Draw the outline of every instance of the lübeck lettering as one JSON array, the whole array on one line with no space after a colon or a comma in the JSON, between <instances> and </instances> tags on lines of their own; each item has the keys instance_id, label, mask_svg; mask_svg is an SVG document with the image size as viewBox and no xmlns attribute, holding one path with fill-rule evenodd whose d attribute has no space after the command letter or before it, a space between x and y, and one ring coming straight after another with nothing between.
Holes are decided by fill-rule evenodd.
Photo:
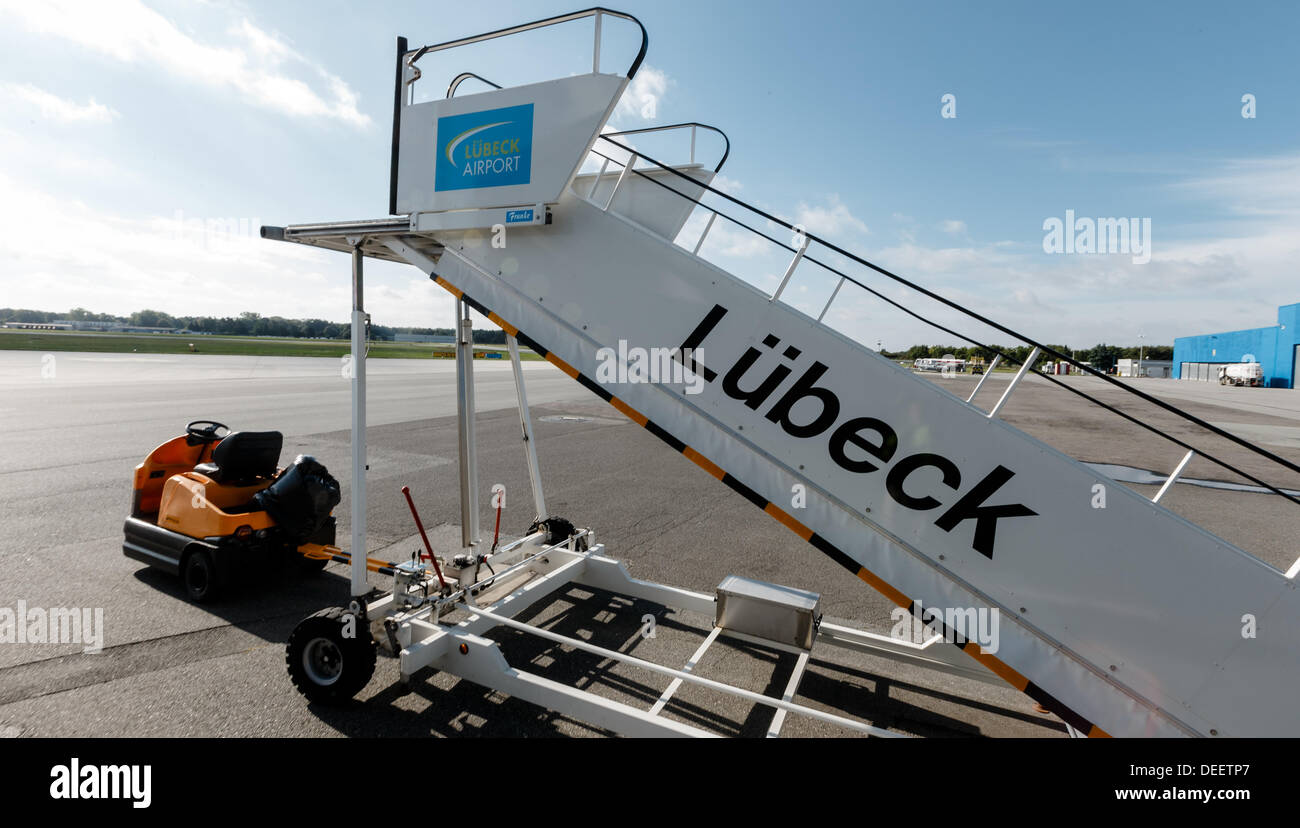
<instances>
[{"instance_id":1,"label":"l\u00fcbeck lettering","mask_svg":"<svg viewBox=\"0 0 1300 828\"><path fill-rule=\"evenodd\" d=\"M913 474L923 468L937 469L942 487L953 492L961 492L962 475L955 463L940 454L918 453L893 461L900 441L894 427L874 417L855 416L838 423L842 402L831 389L818 385L830 368L816 359L762 415L793 437L806 439L830 433L827 449L831 460L850 473L871 474L893 463L885 475L885 488L891 498L904 507L920 512L942 508L939 492L925 492L908 483ZM803 352L793 345L777 351L780 340L770 333L762 341L763 350L750 346L721 378L721 391L757 413L795 371L793 364ZM974 521L972 548L992 559L998 519L1034 516L1038 513L1020 503L985 505L988 500L1015 475L1013 471L999 464L939 515L933 524L948 533L967 521ZM728 311L716 304L674 354L695 353ZM789 364L777 363L761 380L749 374L760 361L777 353ZM688 357L691 369L713 384L719 374ZM792 416L796 405L806 399L817 402L817 415L811 416L809 404L800 408L802 422Z\"/></svg>"}]
</instances>

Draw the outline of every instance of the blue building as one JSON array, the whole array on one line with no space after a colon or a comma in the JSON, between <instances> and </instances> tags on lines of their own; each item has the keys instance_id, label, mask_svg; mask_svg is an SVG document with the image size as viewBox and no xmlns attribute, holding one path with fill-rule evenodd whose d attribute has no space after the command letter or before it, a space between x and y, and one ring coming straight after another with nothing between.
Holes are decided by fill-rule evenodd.
<instances>
[{"instance_id":1,"label":"blue building","mask_svg":"<svg viewBox=\"0 0 1300 828\"><path fill-rule=\"evenodd\" d=\"M1279 307L1277 324L1270 327L1178 338L1174 340L1173 377L1190 380L1217 381L1219 365L1246 361L1260 362L1266 386L1277 388L1296 388L1296 372L1300 357L1300 303Z\"/></svg>"}]
</instances>

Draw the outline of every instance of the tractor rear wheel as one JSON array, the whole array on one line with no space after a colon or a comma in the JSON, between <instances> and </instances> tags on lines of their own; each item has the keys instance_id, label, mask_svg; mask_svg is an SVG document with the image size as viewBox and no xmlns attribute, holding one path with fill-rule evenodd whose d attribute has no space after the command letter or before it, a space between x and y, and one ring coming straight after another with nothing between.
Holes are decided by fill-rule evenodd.
<instances>
[{"instance_id":1,"label":"tractor rear wheel","mask_svg":"<svg viewBox=\"0 0 1300 828\"><path fill-rule=\"evenodd\" d=\"M375 670L377 654L375 645L367 623L340 606L319 611L300 622L290 635L286 648L286 666L293 684L310 701L331 704L343 703L350 699L368 683Z\"/></svg>"}]
</instances>

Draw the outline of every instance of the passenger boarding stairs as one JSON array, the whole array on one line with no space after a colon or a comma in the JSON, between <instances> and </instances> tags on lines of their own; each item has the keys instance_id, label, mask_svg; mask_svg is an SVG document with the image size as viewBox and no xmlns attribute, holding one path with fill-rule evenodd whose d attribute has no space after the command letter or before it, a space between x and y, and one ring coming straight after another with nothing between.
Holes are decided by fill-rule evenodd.
<instances>
[{"instance_id":1,"label":"passenger boarding stairs","mask_svg":"<svg viewBox=\"0 0 1300 828\"><path fill-rule=\"evenodd\" d=\"M889 294L863 280L915 286L807 232L785 242L796 227L709 187L718 167L694 162L696 138L711 129L697 123L668 128L691 140L691 163L667 166L636 151L631 134L600 134L646 50L623 75L592 73L467 95L454 93L418 104L411 90L426 55L563 21L597 20L595 69L599 69L600 24L632 19L607 9L590 11L421 50L399 47L391 219L266 229L273 237L410 263L689 460L898 605L929 617L930 609L997 610L1001 637L995 654L957 636L956 647L1087 735L1300 735L1300 598L1293 573L1284 573L1001 420L1000 409L1045 347L1039 346L988 410L901 367L822 322L832 304L859 286L890 302ZM790 260L775 290L763 290L698 255L719 221L787 248ZM836 290L816 318L784 300L813 268L832 275ZM642 353L658 358L656 381L637 381L616 369L620 356ZM1255 638L1242 635L1245 615L1257 618ZM468 146L487 162L477 167L459 153ZM684 239L691 215L703 234ZM1096 507L1097 486L1105 487L1104 509Z\"/></svg>"}]
</instances>

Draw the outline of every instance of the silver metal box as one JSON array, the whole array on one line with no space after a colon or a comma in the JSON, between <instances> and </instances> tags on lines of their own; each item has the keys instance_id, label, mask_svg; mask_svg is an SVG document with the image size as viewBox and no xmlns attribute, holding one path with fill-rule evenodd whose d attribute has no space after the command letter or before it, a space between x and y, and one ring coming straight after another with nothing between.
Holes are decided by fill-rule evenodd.
<instances>
[{"instance_id":1,"label":"silver metal box","mask_svg":"<svg viewBox=\"0 0 1300 828\"><path fill-rule=\"evenodd\" d=\"M731 575L722 580L717 589L715 625L721 628L805 649L811 649L821 617L820 594Z\"/></svg>"}]
</instances>

